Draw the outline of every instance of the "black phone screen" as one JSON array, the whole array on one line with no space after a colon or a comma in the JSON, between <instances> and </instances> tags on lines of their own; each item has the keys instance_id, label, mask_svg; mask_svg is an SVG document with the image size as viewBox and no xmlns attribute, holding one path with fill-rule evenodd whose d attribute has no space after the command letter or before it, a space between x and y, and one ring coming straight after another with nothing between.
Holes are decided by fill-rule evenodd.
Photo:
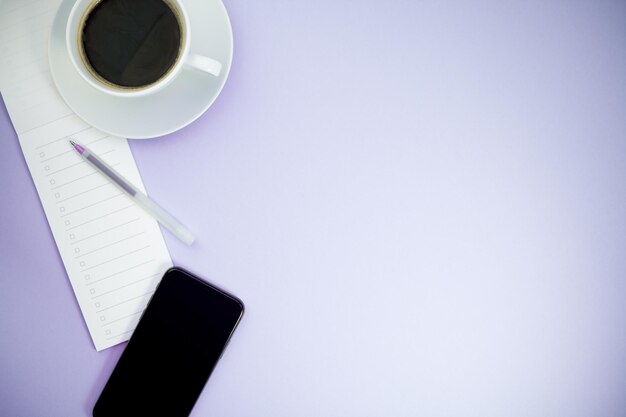
<instances>
[{"instance_id":1,"label":"black phone screen","mask_svg":"<svg viewBox=\"0 0 626 417\"><path fill-rule=\"evenodd\" d=\"M100 396L93 410L93 417L124 416L185 416L189 414L243 314L244 307L241 301L185 271L176 267L168 270L163 277Z\"/></svg>"}]
</instances>

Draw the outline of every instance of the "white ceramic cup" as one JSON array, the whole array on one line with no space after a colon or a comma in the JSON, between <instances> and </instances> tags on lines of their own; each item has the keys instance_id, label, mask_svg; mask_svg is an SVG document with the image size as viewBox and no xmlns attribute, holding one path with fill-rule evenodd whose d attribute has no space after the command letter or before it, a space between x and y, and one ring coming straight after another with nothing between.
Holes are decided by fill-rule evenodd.
<instances>
[{"instance_id":1,"label":"white ceramic cup","mask_svg":"<svg viewBox=\"0 0 626 417\"><path fill-rule=\"evenodd\" d=\"M180 0L165 0L175 12L178 17L181 28L181 51L176 61L167 73L156 82L143 87L129 88L116 86L99 79L92 73L93 69L89 68L85 62L85 58L81 56L81 49L79 33L84 22L85 15L89 13L93 7L101 1L108 0L77 0L70 12L66 29L66 43L70 59L75 68L85 81L98 90L115 96L132 97L147 95L160 90L178 76L184 67L202 71L213 76L217 76L221 73L222 64L217 60L204 56L190 53L191 30L188 16Z\"/></svg>"}]
</instances>

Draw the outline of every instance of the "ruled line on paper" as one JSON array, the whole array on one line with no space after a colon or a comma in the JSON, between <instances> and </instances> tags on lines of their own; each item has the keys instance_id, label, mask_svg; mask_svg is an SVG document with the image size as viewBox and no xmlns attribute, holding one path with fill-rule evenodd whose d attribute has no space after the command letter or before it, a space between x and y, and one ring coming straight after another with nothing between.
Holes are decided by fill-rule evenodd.
<instances>
[{"instance_id":1,"label":"ruled line on paper","mask_svg":"<svg viewBox=\"0 0 626 417\"><path fill-rule=\"evenodd\" d=\"M45 33L46 28L40 28L36 30L31 32L24 33L14 37L10 38L5 38L6 43L7 42L11 42L18 41L20 38L34 35L35 33L44 35Z\"/></svg>"},{"instance_id":2,"label":"ruled line on paper","mask_svg":"<svg viewBox=\"0 0 626 417\"><path fill-rule=\"evenodd\" d=\"M46 174L46 176L50 176L66 170L79 165L84 164L87 162L84 160L80 160L82 161L64 167L57 170L58 171L51 172ZM110 150L97 154L100 156L104 155L109 154L115 151L114 149L110 149Z\"/></svg>"},{"instance_id":3,"label":"ruled line on paper","mask_svg":"<svg viewBox=\"0 0 626 417\"><path fill-rule=\"evenodd\" d=\"M55 8L51 9L48 9L44 11L34 15L32 15L25 19L16 22L14 21L12 25L8 25L1 28L0 31L0 35L5 32L7 32L11 29L15 27L23 27L24 23L25 23L30 21L45 16L43 15L51 14L57 9Z\"/></svg>"},{"instance_id":4,"label":"ruled line on paper","mask_svg":"<svg viewBox=\"0 0 626 417\"><path fill-rule=\"evenodd\" d=\"M7 7L9 6L5 6L7 12L12 12L14 11L23 9L28 7L32 7L33 4L38 3L43 1L41 0L36 0L28 2L20 3L19 2L20 6L19 7L9 8Z\"/></svg>"},{"instance_id":5,"label":"ruled line on paper","mask_svg":"<svg viewBox=\"0 0 626 417\"><path fill-rule=\"evenodd\" d=\"M91 125L86 127L82 128L78 131L72 132L59 138L57 138L47 143L45 143L36 147L35 149L40 149L44 147L65 139L67 140L69 136L76 135L82 132L89 130L94 129Z\"/></svg>"},{"instance_id":6,"label":"ruled line on paper","mask_svg":"<svg viewBox=\"0 0 626 417\"><path fill-rule=\"evenodd\" d=\"M80 180L93 175L99 174L98 170L93 172L85 175L74 179L63 184L54 187L50 189L55 190L63 187ZM112 168L120 164L119 163L115 163L117 164L111 164Z\"/></svg>"},{"instance_id":7,"label":"ruled line on paper","mask_svg":"<svg viewBox=\"0 0 626 417\"><path fill-rule=\"evenodd\" d=\"M115 226L98 232L96 233L71 243L73 245L84 241L112 230L116 229L137 221L140 219L138 217L129 221Z\"/></svg>"},{"instance_id":8,"label":"ruled line on paper","mask_svg":"<svg viewBox=\"0 0 626 417\"><path fill-rule=\"evenodd\" d=\"M96 249L89 252L83 253L82 253L74 258L78 259L82 257L90 255L97 252L101 250L115 245L126 241L133 238L144 234L146 232L140 232L135 234L117 241L100 247Z\"/></svg>"},{"instance_id":9,"label":"ruled line on paper","mask_svg":"<svg viewBox=\"0 0 626 417\"><path fill-rule=\"evenodd\" d=\"M92 301L93 300L120 290L122 290L127 287L144 281L155 277L159 275L160 274L155 274L148 276L129 283L122 286L119 286L107 292L99 294L99 295L92 297Z\"/></svg>"},{"instance_id":10,"label":"ruled line on paper","mask_svg":"<svg viewBox=\"0 0 626 417\"><path fill-rule=\"evenodd\" d=\"M23 131L17 133L21 134L25 134L37 129L44 127L50 123L51 122L47 122L42 124ZM51 121L55 121L63 119L74 115L74 113L70 111L62 116L57 118Z\"/></svg>"},{"instance_id":11,"label":"ruled line on paper","mask_svg":"<svg viewBox=\"0 0 626 417\"><path fill-rule=\"evenodd\" d=\"M50 176L71 168L76 166L81 165L86 163L86 161L82 160L81 161L65 167L53 172L45 174L47 175L45 176Z\"/></svg>"},{"instance_id":12,"label":"ruled line on paper","mask_svg":"<svg viewBox=\"0 0 626 417\"><path fill-rule=\"evenodd\" d=\"M126 315L120 318L109 322L102 325L104 328L104 326L108 326L115 323L125 319L136 315L142 313L146 309L142 309L142 310Z\"/></svg>"},{"instance_id":13,"label":"ruled line on paper","mask_svg":"<svg viewBox=\"0 0 626 417\"><path fill-rule=\"evenodd\" d=\"M129 330L122 332L113 336L111 336L107 337L107 340L113 340L119 338L121 336L126 335L133 332L133 330Z\"/></svg>"},{"instance_id":14,"label":"ruled line on paper","mask_svg":"<svg viewBox=\"0 0 626 417\"><path fill-rule=\"evenodd\" d=\"M75 226L71 227L65 230L68 231L73 230L77 228L98 220L111 215L127 209L136 206L133 204L131 204L127 206L108 213L90 220Z\"/></svg>"},{"instance_id":15,"label":"ruled line on paper","mask_svg":"<svg viewBox=\"0 0 626 417\"><path fill-rule=\"evenodd\" d=\"M40 91L45 88L44 80L31 80L27 79L23 82L16 82L11 85L4 88L2 90L3 97L7 100L21 99L30 94L31 95ZM52 94L56 94L56 92L48 92Z\"/></svg>"},{"instance_id":16,"label":"ruled line on paper","mask_svg":"<svg viewBox=\"0 0 626 417\"><path fill-rule=\"evenodd\" d=\"M77 152L73 149L68 149L70 150L65 151L53 156L43 160L40 160L40 162L47 162L60 156L62 156L70 153L74 153ZM104 139L110 137L109 135L104 135L95 140L93 140L89 142L85 142L84 144L89 145L99 142ZM77 134L71 134L67 136L60 139L68 139L68 143L69 142L69 138L76 135ZM86 129L82 131L85 131L90 129Z\"/></svg>"},{"instance_id":17,"label":"ruled line on paper","mask_svg":"<svg viewBox=\"0 0 626 417\"><path fill-rule=\"evenodd\" d=\"M25 49L17 47L12 49L8 48L5 49L4 57L5 61L9 63L14 64L17 57L23 56L28 57L32 59L32 48L43 48L46 43L45 37L43 36L37 39L37 42L30 44L31 49ZM35 61L45 62L45 58L41 57L37 57ZM20 68L14 65L13 70L19 69ZM37 64L35 67L39 67ZM1 32L0 36L2 36Z\"/></svg>"},{"instance_id":18,"label":"ruled line on paper","mask_svg":"<svg viewBox=\"0 0 626 417\"><path fill-rule=\"evenodd\" d=\"M40 57L28 60L25 62L15 62L15 56L9 56L5 62L10 61L14 64L13 69L18 71L25 68L32 66L40 66L38 64L45 64L47 60L44 58L40 58ZM44 47L45 43L46 42L42 42L39 46ZM30 58L29 54L25 56ZM18 52L16 55L20 54Z\"/></svg>"},{"instance_id":19,"label":"ruled line on paper","mask_svg":"<svg viewBox=\"0 0 626 417\"><path fill-rule=\"evenodd\" d=\"M117 307L126 303L134 300L140 298L150 295L154 293L154 290L143 294L136 296L130 298L110 306L100 309L95 312L100 313L110 309L113 308Z\"/></svg>"},{"instance_id":20,"label":"ruled line on paper","mask_svg":"<svg viewBox=\"0 0 626 417\"><path fill-rule=\"evenodd\" d=\"M81 211L85 209L90 208L99 204L110 200L125 195L124 193L119 193L114 195L98 201L92 204L87 205L75 210L71 212L64 213L61 217L66 217Z\"/></svg>"},{"instance_id":21,"label":"ruled line on paper","mask_svg":"<svg viewBox=\"0 0 626 417\"><path fill-rule=\"evenodd\" d=\"M5 92L10 94L14 92L18 91L24 87L23 83L24 84L28 85L34 76L43 76L50 73L49 68L44 70L36 71L33 75L27 72L20 74L23 78L14 79L12 83L6 87L2 87L3 96L6 96Z\"/></svg>"},{"instance_id":22,"label":"ruled line on paper","mask_svg":"<svg viewBox=\"0 0 626 417\"><path fill-rule=\"evenodd\" d=\"M56 205L57 204L68 201L72 199L80 196L100 188L107 186L111 186L113 185L109 182L104 182L106 183L91 188L89 189L61 200L56 201Z\"/></svg>"},{"instance_id":23,"label":"ruled line on paper","mask_svg":"<svg viewBox=\"0 0 626 417\"><path fill-rule=\"evenodd\" d=\"M138 252L148 248L151 246L149 245L129 252L123 254L116 257L100 263L96 265L89 267L80 272L84 272L98 267L111 262L130 255Z\"/></svg>"},{"instance_id":24,"label":"ruled line on paper","mask_svg":"<svg viewBox=\"0 0 626 417\"><path fill-rule=\"evenodd\" d=\"M42 105L50 103L59 99L59 97L55 95L54 96L46 97L45 100L41 100L35 103L31 106L25 107L23 107L19 110L22 112L27 112L32 110Z\"/></svg>"}]
</instances>

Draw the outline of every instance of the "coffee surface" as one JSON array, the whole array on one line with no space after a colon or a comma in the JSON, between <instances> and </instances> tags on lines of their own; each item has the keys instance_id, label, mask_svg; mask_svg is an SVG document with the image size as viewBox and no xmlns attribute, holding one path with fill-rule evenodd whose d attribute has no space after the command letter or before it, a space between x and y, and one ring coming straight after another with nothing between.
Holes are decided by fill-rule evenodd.
<instances>
[{"instance_id":1,"label":"coffee surface","mask_svg":"<svg viewBox=\"0 0 626 417\"><path fill-rule=\"evenodd\" d=\"M177 60L181 44L181 29L175 13L163 0L101 0L86 17L82 31L81 41L86 60L97 74L110 83L123 87L136 88L151 85L164 76Z\"/></svg>"}]
</instances>

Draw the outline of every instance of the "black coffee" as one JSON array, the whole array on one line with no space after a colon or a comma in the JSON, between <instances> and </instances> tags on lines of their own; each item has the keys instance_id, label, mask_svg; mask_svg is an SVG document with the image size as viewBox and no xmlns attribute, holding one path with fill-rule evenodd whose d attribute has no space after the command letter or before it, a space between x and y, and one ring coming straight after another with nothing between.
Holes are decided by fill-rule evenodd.
<instances>
[{"instance_id":1,"label":"black coffee","mask_svg":"<svg viewBox=\"0 0 626 417\"><path fill-rule=\"evenodd\" d=\"M181 29L177 16L167 3L162 0L101 0L88 14L83 24L81 41L84 57L95 73L108 82L121 87L136 88L150 85L162 78L172 67L177 60L181 47Z\"/></svg>"}]
</instances>

